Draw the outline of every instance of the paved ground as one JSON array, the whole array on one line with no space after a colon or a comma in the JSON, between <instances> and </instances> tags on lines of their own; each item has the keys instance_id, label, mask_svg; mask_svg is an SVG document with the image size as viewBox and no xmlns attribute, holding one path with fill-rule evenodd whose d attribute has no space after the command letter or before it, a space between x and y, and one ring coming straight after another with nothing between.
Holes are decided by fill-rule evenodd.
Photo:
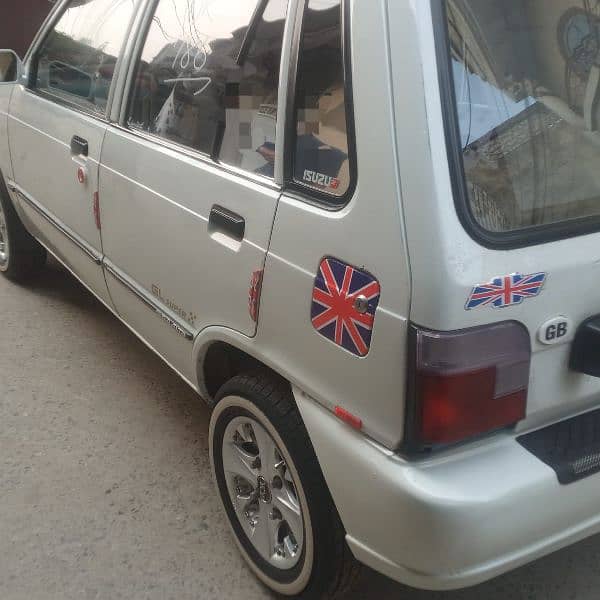
<instances>
[{"instance_id":1,"label":"paved ground","mask_svg":"<svg viewBox=\"0 0 600 600\"><path fill-rule=\"evenodd\" d=\"M52 264L37 285L24 289L0 279L0 553L0 599L9 600L173 599L177 600L223 598L245 600L272 598L247 571L236 551L214 494L209 469L207 446L208 411L184 384L61 268ZM578 600L597 599L600 582L600 538L594 538L468 592L441 594L409 591L371 572L366 575L353 599L460 600Z\"/></svg>"}]
</instances>

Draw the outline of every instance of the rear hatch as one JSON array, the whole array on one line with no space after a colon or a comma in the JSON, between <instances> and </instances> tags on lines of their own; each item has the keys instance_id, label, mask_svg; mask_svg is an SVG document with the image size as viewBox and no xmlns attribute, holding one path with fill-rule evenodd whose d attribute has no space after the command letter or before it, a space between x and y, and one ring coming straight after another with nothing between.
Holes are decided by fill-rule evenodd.
<instances>
[{"instance_id":1,"label":"rear hatch","mask_svg":"<svg viewBox=\"0 0 600 600\"><path fill-rule=\"evenodd\" d=\"M415 209L407 208L414 290L411 320L421 327L443 332L513 321L529 332L531 357L525 417L517 425L519 431L529 430L600 405L600 379L569 368L573 342L580 324L600 312L600 80L600 3L568 0L433 0L431 15L435 31L444 128L444 142L449 161L449 182L455 204L449 213L447 195L438 193L448 174L438 177L437 208L426 217L411 219ZM419 238L419 227L436 229L425 246ZM430 114L430 135L435 138L437 134ZM437 139L431 139L434 155ZM431 261L431 251L439 258Z\"/></svg>"}]
</instances>

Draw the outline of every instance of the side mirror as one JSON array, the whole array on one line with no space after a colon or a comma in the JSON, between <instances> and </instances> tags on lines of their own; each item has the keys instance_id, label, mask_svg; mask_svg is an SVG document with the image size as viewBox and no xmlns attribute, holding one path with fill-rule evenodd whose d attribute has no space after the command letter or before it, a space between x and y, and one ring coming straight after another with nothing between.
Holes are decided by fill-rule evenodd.
<instances>
[{"instance_id":1,"label":"side mirror","mask_svg":"<svg viewBox=\"0 0 600 600\"><path fill-rule=\"evenodd\" d=\"M49 88L64 92L84 98L89 98L91 94L93 81L91 76L85 72L75 67L60 61L54 61L49 64Z\"/></svg>"},{"instance_id":2,"label":"side mirror","mask_svg":"<svg viewBox=\"0 0 600 600\"><path fill-rule=\"evenodd\" d=\"M14 83L18 81L21 75L22 63L17 54L11 50L0 50L0 84Z\"/></svg>"}]
</instances>

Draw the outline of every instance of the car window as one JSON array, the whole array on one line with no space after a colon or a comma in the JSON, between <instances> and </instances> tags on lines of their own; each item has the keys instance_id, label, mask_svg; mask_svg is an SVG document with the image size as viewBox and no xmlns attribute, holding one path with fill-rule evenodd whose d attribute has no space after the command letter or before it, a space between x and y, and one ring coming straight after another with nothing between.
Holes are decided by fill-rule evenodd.
<instances>
[{"instance_id":1,"label":"car window","mask_svg":"<svg viewBox=\"0 0 600 600\"><path fill-rule=\"evenodd\" d=\"M138 66L129 114L129 125L208 155L221 162L266 177L273 177L274 171L279 73L287 0L160 0L151 24Z\"/></svg>"},{"instance_id":2,"label":"car window","mask_svg":"<svg viewBox=\"0 0 600 600\"><path fill-rule=\"evenodd\" d=\"M450 60L460 135L456 141L460 146L466 184L467 205L476 222L487 231L500 233L600 216L600 182L598 167L600 156L600 3L586 0L446 0Z\"/></svg>"},{"instance_id":3,"label":"car window","mask_svg":"<svg viewBox=\"0 0 600 600\"><path fill-rule=\"evenodd\" d=\"M45 40L37 54L36 65L36 77L33 87L40 91L50 94L56 99L73 103L86 110L100 114L105 114L111 84L113 79L117 60L136 4L136 0L72 0L69 5Z\"/></svg>"},{"instance_id":4,"label":"car window","mask_svg":"<svg viewBox=\"0 0 600 600\"><path fill-rule=\"evenodd\" d=\"M349 162L348 119L347 115L342 26L342 0L309 0L305 13L298 69L296 103L297 136L295 145L294 178L296 182L309 187L336 198L345 196L350 187L351 177Z\"/></svg>"}]
</instances>

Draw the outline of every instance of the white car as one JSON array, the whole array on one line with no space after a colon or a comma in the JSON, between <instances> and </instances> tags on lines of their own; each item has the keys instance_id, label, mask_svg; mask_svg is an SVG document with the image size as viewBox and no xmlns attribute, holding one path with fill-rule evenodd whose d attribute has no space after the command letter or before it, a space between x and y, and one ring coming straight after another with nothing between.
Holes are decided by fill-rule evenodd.
<instances>
[{"instance_id":1,"label":"white car","mask_svg":"<svg viewBox=\"0 0 600 600\"><path fill-rule=\"evenodd\" d=\"M306 598L332 598L345 593L363 563L407 585L438 590L471 586L600 531L600 259L600 8L585 0L243 0L62 0L56 5L23 61L7 49L0 55L0 270L10 279L25 280L41 269L48 250L211 405L210 448L217 488L240 551L258 577L278 594Z\"/></svg>"}]
</instances>

